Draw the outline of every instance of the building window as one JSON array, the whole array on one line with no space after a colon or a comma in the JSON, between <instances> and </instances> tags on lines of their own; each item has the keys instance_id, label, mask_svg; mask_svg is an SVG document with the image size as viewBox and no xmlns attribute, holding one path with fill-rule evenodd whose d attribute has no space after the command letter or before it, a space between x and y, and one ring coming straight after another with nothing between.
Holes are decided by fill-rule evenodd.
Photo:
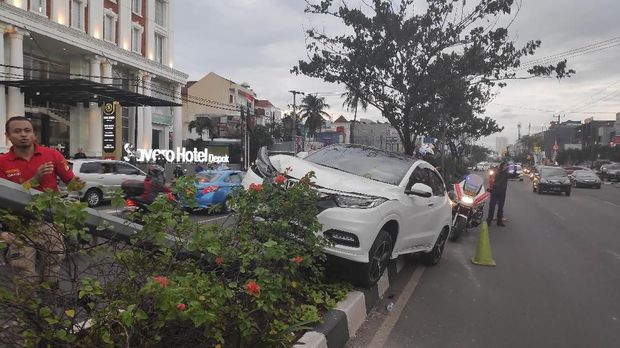
<instances>
[{"instance_id":1,"label":"building window","mask_svg":"<svg viewBox=\"0 0 620 348\"><path fill-rule=\"evenodd\" d=\"M142 39L143 27L135 23L134 23L132 27L132 51L141 54L142 52Z\"/></svg>"},{"instance_id":2,"label":"building window","mask_svg":"<svg viewBox=\"0 0 620 348\"><path fill-rule=\"evenodd\" d=\"M47 15L46 6L46 0L31 0L30 3L30 10L35 13L43 15Z\"/></svg>"},{"instance_id":3,"label":"building window","mask_svg":"<svg viewBox=\"0 0 620 348\"><path fill-rule=\"evenodd\" d=\"M155 23L160 26L165 27L166 23L166 1L162 0L156 0L155 3Z\"/></svg>"},{"instance_id":4,"label":"building window","mask_svg":"<svg viewBox=\"0 0 620 348\"><path fill-rule=\"evenodd\" d=\"M104 40L109 42L116 43L116 27L117 15L113 11L106 9L104 14L103 27L104 36Z\"/></svg>"},{"instance_id":5,"label":"building window","mask_svg":"<svg viewBox=\"0 0 620 348\"><path fill-rule=\"evenodd\" d=\"M141 16L142 14L142 0L132 0L132 12L136 14Z\"/></svg>"},{"instance_id":6,"label":"building window","mask_svg":"<svg viewBox=\"0 0 620 348\"><path fill-rule=\"evenodd\" d=\"M163 35L155 33L155 59L158 63L165 64L166 60L165 50L166 44L166 39Z\"/></svg>"},{"instance_id":7,"label":"building window","mask_svg":"<svg viewBox=\"0 0 620 348\"><path fill-rule=\"evenodd\" d=\"M71 5L71 26L76 29L85 30L84 25L84 0L72 0Z\"/></svg>"}]
</instances>

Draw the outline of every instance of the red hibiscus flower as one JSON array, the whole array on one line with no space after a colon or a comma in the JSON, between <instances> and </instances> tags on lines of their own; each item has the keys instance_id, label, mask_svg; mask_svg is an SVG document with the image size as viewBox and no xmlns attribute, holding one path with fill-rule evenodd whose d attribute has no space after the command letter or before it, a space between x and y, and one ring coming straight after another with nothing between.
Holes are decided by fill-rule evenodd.
<instances>
[{"instance_id":1,"label":"red hibiscus flower","mask_svg":"<svg viewBox=\"0 0 620 348\"><path fill-rule=\"evenodd\" d=\"M291 260L297 264L300 264L303 260L304 259L300 256L297 256Z\"/></svg>"},{"instance_id":2,"label":"red hibiscus flower","mask_svg":"<svg viewBox=\"0 0 620 348\"><path fill-rule=\"evenodd\" d=\"M259 284L254 281L251 280L246 284L246 288L247 292L253 295L258 296L260 295L260 291L261 289Z\"/></svg>"},{"instance_id":3,"label":"red hibiscus flower","mask_svg":"<svg viewBox=\"0 0 620 348\"><path fill-rule=\"evenodd\" d=\"M286 181L287 180L286 177L280 174L281 175L276 176L274 180L275 183L278 184L284 184Z\"/></svg>"},{"instance_id":4,"label":"red hibiscus flower","mask_svg":"<svg viewBox=\"0 0 620 348\"><path fill-rule=\"evenodd\" d=\"M215 262L218 266L223 264L224 262L223 258L221 256L217 256L215 259Z\"/></svg>"},{"instance_id":5,"label":"red hibiscus flower","mask_svg":"<svg viewBox=\"0 0 620 348\"><path fill-rule=\"evenodd\" d=\"M186 308L186 304L182 303L180 303L176 305L176 308L180 311L184 311Z\"/></svg>"},{"instance_id":6,"label":"red hibiscus flower","mask_svg":"<svg viewBox=\"0 0 620 348\"><path fill-rule=\"evenodd\" d=\"M262 191L263 187L262 188L262 184L257 184L252 183L249 187L249 191L258 192Z\"/></svg>"},{"instance_id":7,"label":"red hibiscus flower","mask_svg":"<svg viewBox=\"0 0 620 348\"><path fill-rule=\"evenodd\" d=\"M154 276L153 278L155 282L159 283L160 287L164 288L166 287L170 284L170 280L165 276Z\"/></svg>"}]
</instances>

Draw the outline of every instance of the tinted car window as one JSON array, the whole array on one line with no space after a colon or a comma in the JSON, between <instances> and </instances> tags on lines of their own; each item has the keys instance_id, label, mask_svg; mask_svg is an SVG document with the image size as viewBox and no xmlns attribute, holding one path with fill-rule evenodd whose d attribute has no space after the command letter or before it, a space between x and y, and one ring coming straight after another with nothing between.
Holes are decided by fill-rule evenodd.
<instances>
[{"instance_id":1,"label":"tinted car window","mask_svg":"<svg viewBox=\"0 0 620 348\"><path fill-rule=\"evenodd\" d=\"M430 177L432 181L432 185L431 187L433 191L433 195L436 196L444 196L446 191L445 186L440 176L435 172L429 169L425 169L430 173Z\"/></svg>"},{"instance_id":2,"label":"tinted car window","mask_svg":"<svg viewBox=\"0 0 620 348\"><path fill-rule=\"evenodd\" d=\"M139 173L138 169L130 165L122 163L118 163L116 169L118 174L133 175L135 175Z\"/></svg>"},{"instance_id":3,"label":"tinted car window","mask_svg":"<svg viewBox=\"0 0 620 348\"><path fill-rule=\"evenodd\" d=\"M564 169L560 168L543 168L541 172L541 176L567 176L566 172Z\"/></svg>"},{"instance_id":4,"label":"tinted car window","mask_svg":"<svg viewBox=\"0 0 620 348\"><path fill-rule=\"evenodd\" d=\"M581 171L577 171L573 172L573 175L577 177L596 177L596 175L590 171L580 170Z\"/></svg>"},{"instance_id":5,"label":"tinted car window","mask_svg":"<svg viewBox=\"0 0 620 348\"><path fill-rule=\"evenodd\" d=\"M102 173L102 168L100 163L98 162L87 162L82 164L80 168L80 173L88 174L93 173Z\"/></svg>"},{"instance_id":6,"label":"tinted car window","mask_svg":"<svg viewBox=\"0 0 620 348\"><path fill-rule=\"evenodd\" d=\"M101 165L103 169L103 173L106 174L115 174L116 170L116 163L102 163Z\"/></svg>"},{"instance_id":7,"label":"tinted car window","mask_svg":"<svg viewBox=\"0 0 620 348\"><path fill-rule=\"evenodd\" d=\"M327 167L332 168L378 181L395 185L399 184L414 162L412 158L373 148L355 145L334 145L326 147L311 154L305 158L308 161Z\"/></svg>"},{"instance_id":8,"label":"tinted car window","mask_svg":"<svg viewBox=\"0 0 620 348\"><path fill-rule=\"evenodd\" d=\"M238 184L241 183L242 179L238 174L231 174L227 179L226 181L234 184Z\"/></svg>"},{"instance_id":9,"label":"tinted car window","mask_svg":"<svg viewBox=\"0 0 620 348\"><path fill-rule=\"evenodd\" d=\"M417 167L412 173L410 177L407 185L407 189L410 189L413 185L417 183L421 183L427 185L432 188L433 184L429 175L430 175L430 171L428 169L420 168L422 167Z\"/></svg>"}]
</instances>

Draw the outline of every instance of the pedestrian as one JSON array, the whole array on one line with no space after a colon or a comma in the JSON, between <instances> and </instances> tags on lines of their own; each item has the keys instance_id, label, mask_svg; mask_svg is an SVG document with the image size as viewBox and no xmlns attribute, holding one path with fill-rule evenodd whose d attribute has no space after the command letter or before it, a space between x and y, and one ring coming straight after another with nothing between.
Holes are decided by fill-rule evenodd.
<instances>
[{"instance_id":1,"label":"pedestrian","mask_svg":"<svg viewBox=\"0 0 620 348\"><path fill-rule=\"evenodd\" d=\"M495 212L495 206L498 205L497 220L497 226L506 226L503 222L503 212L506 195L507 186L509 174L508 171L508 165L505 161L500 163L498 170L489 178L489 187L491 191L491 195L488 213L487 222L490 225Z\"/></svg>"},{"instance_id":2,"label":"pedestrian","mask_svg":"<svg viewBox=\"0 0 620 348\"><path fill-rule=\"evenodd\" d=\"M177 179L183 176L184 174L184 172L180 165L176 165L174 170L173 173L174 178Z\"/></svg>"},{"instance_id":3,"label":"pedestrian","mask_svg":"<svg viewBox=\"0 0 620 348\"><path fill-rule=\"evenodd\" d=\"M6 154L0 155L0 178L8 180L41 191L47 190L58 191L57 177L61 179L64 183L78 188L83 186L85 182L74 175L69 165L61 153L54 149L42 146L37 143L32 122L28 118L21 116L15 116L6 121L5 128L5 134L13 145ZM39 220L34 222L35 229L32 235L23 236L6 233L2 234L2 239L9 243L8 262L13 269L15 282L18 289L32 288L44 282L52 288L57 288L59 279L60 265L65 252L63 236L55 228L52 224Z\"/></svg>"},{"instance_id":4,"label":"pedestrian","mask_svg":"<svg viewBox=\"0 0 620 348\"><path fill-rule=\"evenodd\" d=\"M74 155L74 159L86 159L87 157L85 153L83 152L82 148L78 148L77 151L78 152Z\"/></svg>"}]
</instances>

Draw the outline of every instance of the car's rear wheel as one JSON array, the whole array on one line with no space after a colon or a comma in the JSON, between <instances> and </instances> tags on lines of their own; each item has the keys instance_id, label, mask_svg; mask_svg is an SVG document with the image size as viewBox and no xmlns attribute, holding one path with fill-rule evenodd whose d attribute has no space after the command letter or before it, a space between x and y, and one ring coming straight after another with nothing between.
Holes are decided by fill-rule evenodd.
<instances>
[{"instance_id":1,"label":"car's rear wheel","mask_svg":"<svg viewBox=\"0 0 620 348\"><path fill-rule=\"evenodd\" d=\"M91 188L85 194L84 198L90 208L100 205L103 199L103 195L101 191L99 189Z\"/></svg>"},{"instance_id":2,"label":"car's rear wheel","mask_svg":"<svg viewBox=\"0 0 620 348\"><path fill-rule=\"evenodd\" d=\"M381 230L377 236L369 252L369 262L364 264L360 268L357 280L358 284L365 287L369 287L377 283L386 269L391 256L393 245L392 237L390 235L387 231Z\"/></svg>"},{"instance_id":3,"label":"car's rear wheel","mask_svg":"<svg viewBox=\"0 0 620 348\"><path fill-rule=\"evenodd\" d=\"M425 264L430 266L436 265L441 260L446 242L448 238L449 232L449 228L444 228L440 233L434 246L429 252L423 253L421 255L421 261Z\"/></svg>"}]
</instances>

